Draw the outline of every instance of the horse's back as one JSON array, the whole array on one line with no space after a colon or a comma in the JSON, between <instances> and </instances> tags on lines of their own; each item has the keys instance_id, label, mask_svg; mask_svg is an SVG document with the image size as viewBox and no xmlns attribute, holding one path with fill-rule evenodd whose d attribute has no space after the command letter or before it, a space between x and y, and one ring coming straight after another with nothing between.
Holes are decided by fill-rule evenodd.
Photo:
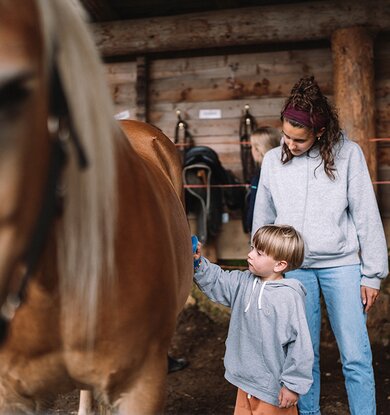
<instances>
[{"instance_id":1,"label":"horse's back","mask_svg":"<svg viewBox=\"0 0 390 415\"><path fill-rule=\"evenodd\" d=\"M123 131L138 154L144 159L148 160L161 169L172 184L181 201L184 202L184 196L182 179L180 158L175 146L172 142L161 130L156 127L144 122L133 120L122 120L120 123Z\"/></svg>"}]
</instances>

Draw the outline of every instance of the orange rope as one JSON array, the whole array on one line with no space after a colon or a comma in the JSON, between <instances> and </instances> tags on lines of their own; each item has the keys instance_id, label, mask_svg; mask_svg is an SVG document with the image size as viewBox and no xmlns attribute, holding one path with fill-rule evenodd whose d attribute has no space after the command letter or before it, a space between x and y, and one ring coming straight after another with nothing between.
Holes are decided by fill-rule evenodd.
<instances>
[{"instance_id":1,"label":"orange rope","mask_svg":"<svg viewBox=\"0 0 390 415\"><path fill-rule=\"evenodd\" d=\"M216 185L218 184L210 185L195 185L197 184L189 185L184 185L184 188L209 188L207 187L214 188L221 188L240 187L248 187L251 185L249 184L241 183L243 184L224 184Z\"/></svg>"},{"instance_id":2,"label":"orange rope","mask_svg":"<svg viewBox=\"0 0 390 415\"><path fill-rule=\"evenodd\" d=\"M200 145L251 145L251 142L249 141L228 141L224 142L209 142L202 144L197 144ZM175 143L175 146L180 147L185 147L192 146L192 144L188 143Z\"/></svg>"},{"instance_id":3,"label":"orange rope","mask_svg":"<svg viewBox=\"0 0 390 415\"><path fill-rule=\"evenodd\" d=\"M200 145L247 145L251 145L251 141L224 141L222 142L208 142ZM381 141L385 142L390 141L390 138L371 138L367 141L376 142L381 142ZM193 145L189 143L175 143L175 146L180 147L187 147Z\"/></svg>"},{"instance_id":4,"label":"orange rope","mask_svg":"<svg viewBox=\"0 0 390 415\"><path fill-rule=\"evenodd\" d=\"M249 187L251 184L235 184L231 185L209 185L211 186L203 185L184 185L184 188L201 188L212 187L217 188L240 187ZM247 145L251 145L251 141L231 141L229 142L224 142L206 143L209 145L219 145L226 144L239 145L243 144ZM386 141L390 141L390 138L370 138L369 141L374 142ZM386 185L390 184L390 181L374 181L373 184ZM190 143L176 143L175 146L179 147L183 147L190 146Z\"/></svg>"},{"instance_id":5,"label":"orange rope","mask_svg":"<svg viewBox=\"0 0 390 415\"><path fill-rule=\"evenodd\" d=\"M243 183L241 184L223 184L217 185L219 184L209 185L201 185L203 184L195 185L197 184L189 185L184 185L184 188L209 188L207 187L214 188L227 188L244 187L248 188L252 185ZM374 184L385 185L390 184L390 181L373 181L372 183Z\"/></svg>"}]
</instances>

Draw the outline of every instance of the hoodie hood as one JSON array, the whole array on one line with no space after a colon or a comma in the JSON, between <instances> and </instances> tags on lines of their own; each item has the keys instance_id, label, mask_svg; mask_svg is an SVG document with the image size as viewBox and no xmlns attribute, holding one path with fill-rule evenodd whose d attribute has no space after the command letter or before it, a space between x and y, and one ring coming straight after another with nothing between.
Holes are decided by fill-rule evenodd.
<instances>
[{"instance_id":1,"label":"hoodie hood","mask_svg":"<svg viewBox=\"0 0 390 415\"><path fill-rule=\"evenodd\" d=\"M292 289L298 293L303 300L306 294L306 290L302 284L298 280L292 279L283 279L267 281L262 282L259 277L255 277L253 281L251 294L247 305L244 311L245 313L249 310L256 287L257 284L261 284L261 286L257 302L258 304L258 309L262 309L262 298L265 290L274 290L278 288L288 288ZM277 293L274 294L277 295Z\"/></svg>"}]
</instances>

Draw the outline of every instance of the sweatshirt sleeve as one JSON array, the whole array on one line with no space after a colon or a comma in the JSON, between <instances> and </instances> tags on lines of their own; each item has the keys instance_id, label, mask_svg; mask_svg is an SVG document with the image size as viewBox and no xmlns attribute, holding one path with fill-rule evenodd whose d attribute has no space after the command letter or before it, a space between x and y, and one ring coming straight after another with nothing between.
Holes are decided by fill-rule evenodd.
<instances>
[{"instance_id":1,"label":"sweatshirt sleeve","mask_svg":"<svg viewBox=\"0 0 390 415\"><path fill-rule=\"evenodd\" d=\"M254 234L261 226L268 224L273 224L276 218L276 213L270 190L270 157L267 157L268 154L266 154L263 161L261 171L255 202L253 216L253 223L251 233L252 239Z\"/></svg>"},{"instance_id":2,"label":"sweatshirt sleeve","mask_svg":"<svg viewBox=\"0 0 390 415\"><path fill-rule=\"evenodd\" d=\"M294 309L292 309L290 315L292 319L291 326L291 339L287 345L287 353L280 379L280 383L284 385L292 391L300 395L306 394L310 388L313 382L312 373L314 358L313 348L305 314L305 307L302 298L296 296L294 303Z\"/></svg>"},{"instance_id":3,"label":"sweatshirt sleeve","mask_svg":"<svg viewBox=\"0 0 390 415\"><path fill-rule=\"evenodd\" d=\"M362 279L360 284L369 287L379 289L381 280L388 275L388 261L387 244L374 190L365 159L362 151L357 144L351 154L349 169L348 198L349 210L356 229L360 248L361 266Z\"/></svg>"},{"instance_id":4,"label":"sweatshirt sleeve","mask_svg":"<svg viewBox=\"0 0 390 415\"><path fill-rule=\"evenodd\" d=\"M238 270L232 271L224 271L217 265L212 263L202 256L200 265L194 275L194 281L202 292L211 300L226 306L231 307L232 303L233 303L239 288L241 279L246 273Z\"/></svg>"}]
</instances>

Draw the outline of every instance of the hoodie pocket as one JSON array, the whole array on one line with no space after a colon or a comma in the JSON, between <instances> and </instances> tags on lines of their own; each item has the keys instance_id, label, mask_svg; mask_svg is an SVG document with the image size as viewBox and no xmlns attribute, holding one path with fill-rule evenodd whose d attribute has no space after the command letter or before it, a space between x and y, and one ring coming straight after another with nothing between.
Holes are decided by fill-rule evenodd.
<instances>
[{"instance_id":1,"label":"hoodie pocket","mask_svg":"<svg viewBox=\"0 0 390 415\"><path fill-rule=\"evenodd\" d=\"M308 253L310 257L317 257L321 258L331 256L338 256L344 254L347 241L347 237L335 220L331 218L321 218L321 220L311 225L310 230L306 228L305 236L308 249Z\"/></svg>"},{"instance_id":2,"label":"hoodie pocket","mask_svg":"<svg viewBox=\"0 0 390 415\"><path fill-rule=\"evenodd\" d=\"M231 374L245 382L250 383L259 388L267 390L269 386L271 378L271 374L268 369L265 363L263 353L263 345L261 339L252 337L241 331L235 336L229 336L226 342L225 367Z\"/></svg>"}]
</instances>

